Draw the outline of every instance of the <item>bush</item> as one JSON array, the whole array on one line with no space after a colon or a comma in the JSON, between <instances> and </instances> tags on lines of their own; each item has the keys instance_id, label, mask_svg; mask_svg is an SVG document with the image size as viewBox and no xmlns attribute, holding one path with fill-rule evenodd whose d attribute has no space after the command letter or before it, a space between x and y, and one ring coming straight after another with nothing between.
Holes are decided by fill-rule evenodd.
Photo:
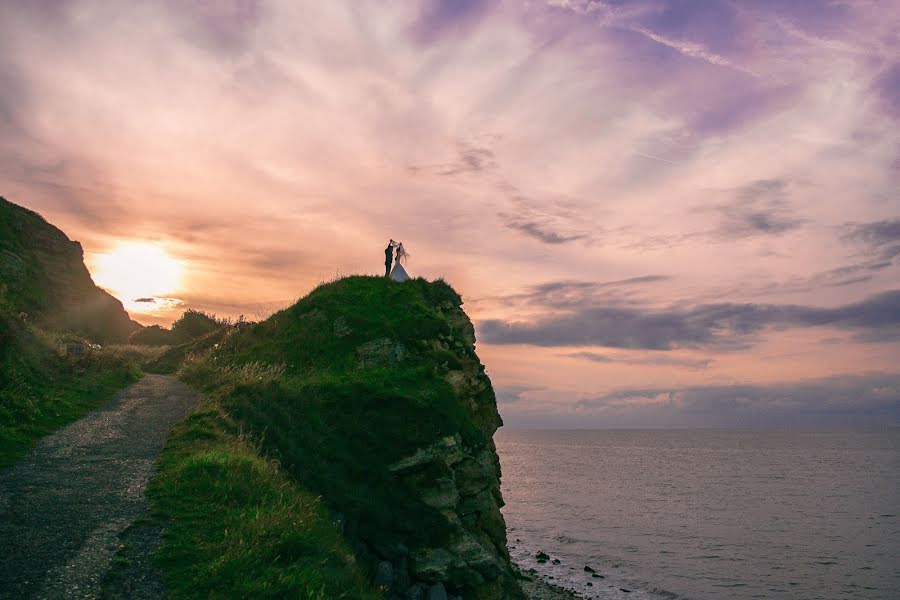
<instances>
[{"instance_id":1,"label":"bush","mask_svg":"<svg viewBox=\"0 0 900 600\"><path fill-rule=\"evenodd\" d=\"M176 338L172 331L164 328L158 325L151 325L138 330L131 334L128 340L130 344L149 346L167 346L177 343Z\"/></svg>"},{"instance_id":2,"label":"bush","mask_svg":"<svg viewBox=\"0 0 900 600\"><path fill-rule=\"evenodd\" d=\"M211 332L223 325L224 321L217 320L214 316L198 310L188 309L183 313L181 317L172 324L171 330L177 340L183 342L198 338Z\"/></svg>"}]
</instances>

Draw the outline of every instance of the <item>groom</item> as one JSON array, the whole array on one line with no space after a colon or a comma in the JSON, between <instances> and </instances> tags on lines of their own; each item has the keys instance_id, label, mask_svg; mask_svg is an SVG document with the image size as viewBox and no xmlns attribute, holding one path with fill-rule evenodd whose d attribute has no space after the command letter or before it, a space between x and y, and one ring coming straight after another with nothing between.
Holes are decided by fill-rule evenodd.
<instances>
[{"instance_id":1,"label":"groom","mask_svg":"<svg viewBox=\"0 0 900 600\"><path fill-rule=\"evenodd\" d=\"M392 264L393 256L393 250L396 244L396 243L392 238L385 250L385 277L389 277Z\"/></svg>"}]
</instances>

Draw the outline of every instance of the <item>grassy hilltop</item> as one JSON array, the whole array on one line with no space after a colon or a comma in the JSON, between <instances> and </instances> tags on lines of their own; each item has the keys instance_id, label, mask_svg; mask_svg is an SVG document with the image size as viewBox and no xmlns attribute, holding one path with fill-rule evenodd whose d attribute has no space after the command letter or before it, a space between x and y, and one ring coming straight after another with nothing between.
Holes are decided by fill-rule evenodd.
<instances>
[{"instance_id":1,"label":"grassy hilltop","mask_svg":"<svg viewBox=\"0 0 900 600\"><path fill-rule=\"evenodd\" d=\"M265 582L252 589L276 591L280 575L259 557L259 569L248 568L254 559L238 550L260 549L251 532L237 547L224 536L225 522L210 526L208 515L189 510L178 499L189 495L194 503L215 502L205 491L232 481L225 471L216 471L192 487L183 470L195 468L198 455L238 458L254 447L259 456L277 460L277 472L311 495L320 495L334 535L348 538L356 558L366 581L392 595L439 584L467 598L520 598L506 555L505 525L500 515L499 466L491 437L500 423L492 389L474 350L474 330L455 291L444 283L419 279L400 284L380 277L350 277L321 286L294 305L257 324L237 323L174 351L186 357L179 376L207 392L207 406L190 418L173 438L153 493L164 516L175 520L165 549L171 586L189 596L220 590L221 552L233 559L229 572L244 568L246 576L231 583L249 586L267 564ZM289 552L293 567L316 555L315 545L294 542ZM340 591L348 582L325 581L326 597L363 597ZM265 511L266 499L253 497L239 509L245 512ZM289 590L309 589L308 582L290 578ZM322 564L339 560L332 554Z\"/></svg>"}]
</instances>

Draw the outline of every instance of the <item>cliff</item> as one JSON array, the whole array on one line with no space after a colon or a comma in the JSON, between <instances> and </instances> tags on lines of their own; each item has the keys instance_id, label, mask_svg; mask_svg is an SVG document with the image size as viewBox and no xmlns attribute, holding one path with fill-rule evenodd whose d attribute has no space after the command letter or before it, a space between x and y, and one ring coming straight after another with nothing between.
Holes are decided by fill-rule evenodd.
<instances>
[{"instance_id":1,"label":"cliff","mask_svg":"<svg viewBox=\"0 0 900 600\"><path fill-rule=\"evenodd\" d=\"M3 290L4 301L12 311L27 313L29 320L42 327L76 333L99 342L125 341L128 335L141 327L130 318L119 301L95 285L83 262L83 251L79 243L71 240L61 231L44 220L39 214L10 202L0 196L0 286Z\"/></svg>"},{"instance_id":2,"label":"cliff","mask_svg":"<svg viewBox=\"0 0 900 600\"><path fill-rule=\"evenodd\" d=\"M379 277L350 277L321 286L295 305L258 324L243 324L194 345L180 376L206 389L297 481L324 499L374 582L391 598L424 598L427 591L470 599L523 599L508 558L500 488L500 467L492 437L501 422L491 384L476 354L474 330L455 291L443 282L411 281L399 284Z\"/></svg>"}]
</instances>

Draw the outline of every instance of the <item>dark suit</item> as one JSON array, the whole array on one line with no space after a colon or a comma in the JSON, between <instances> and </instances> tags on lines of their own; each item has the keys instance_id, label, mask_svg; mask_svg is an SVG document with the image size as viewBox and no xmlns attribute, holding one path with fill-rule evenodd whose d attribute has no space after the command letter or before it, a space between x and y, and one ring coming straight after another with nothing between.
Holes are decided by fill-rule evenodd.
<instances>
[{"instance_id":1,"label":"dark suit","mask_svg":"<svg viewBox=\"0 0 900 600\"><path fill-rule=\"evenodd\" d=\"M393 246L389 244L385 251L385 277L389 277L392 263L393 251Z\"/></svg>"}]
</instances>

